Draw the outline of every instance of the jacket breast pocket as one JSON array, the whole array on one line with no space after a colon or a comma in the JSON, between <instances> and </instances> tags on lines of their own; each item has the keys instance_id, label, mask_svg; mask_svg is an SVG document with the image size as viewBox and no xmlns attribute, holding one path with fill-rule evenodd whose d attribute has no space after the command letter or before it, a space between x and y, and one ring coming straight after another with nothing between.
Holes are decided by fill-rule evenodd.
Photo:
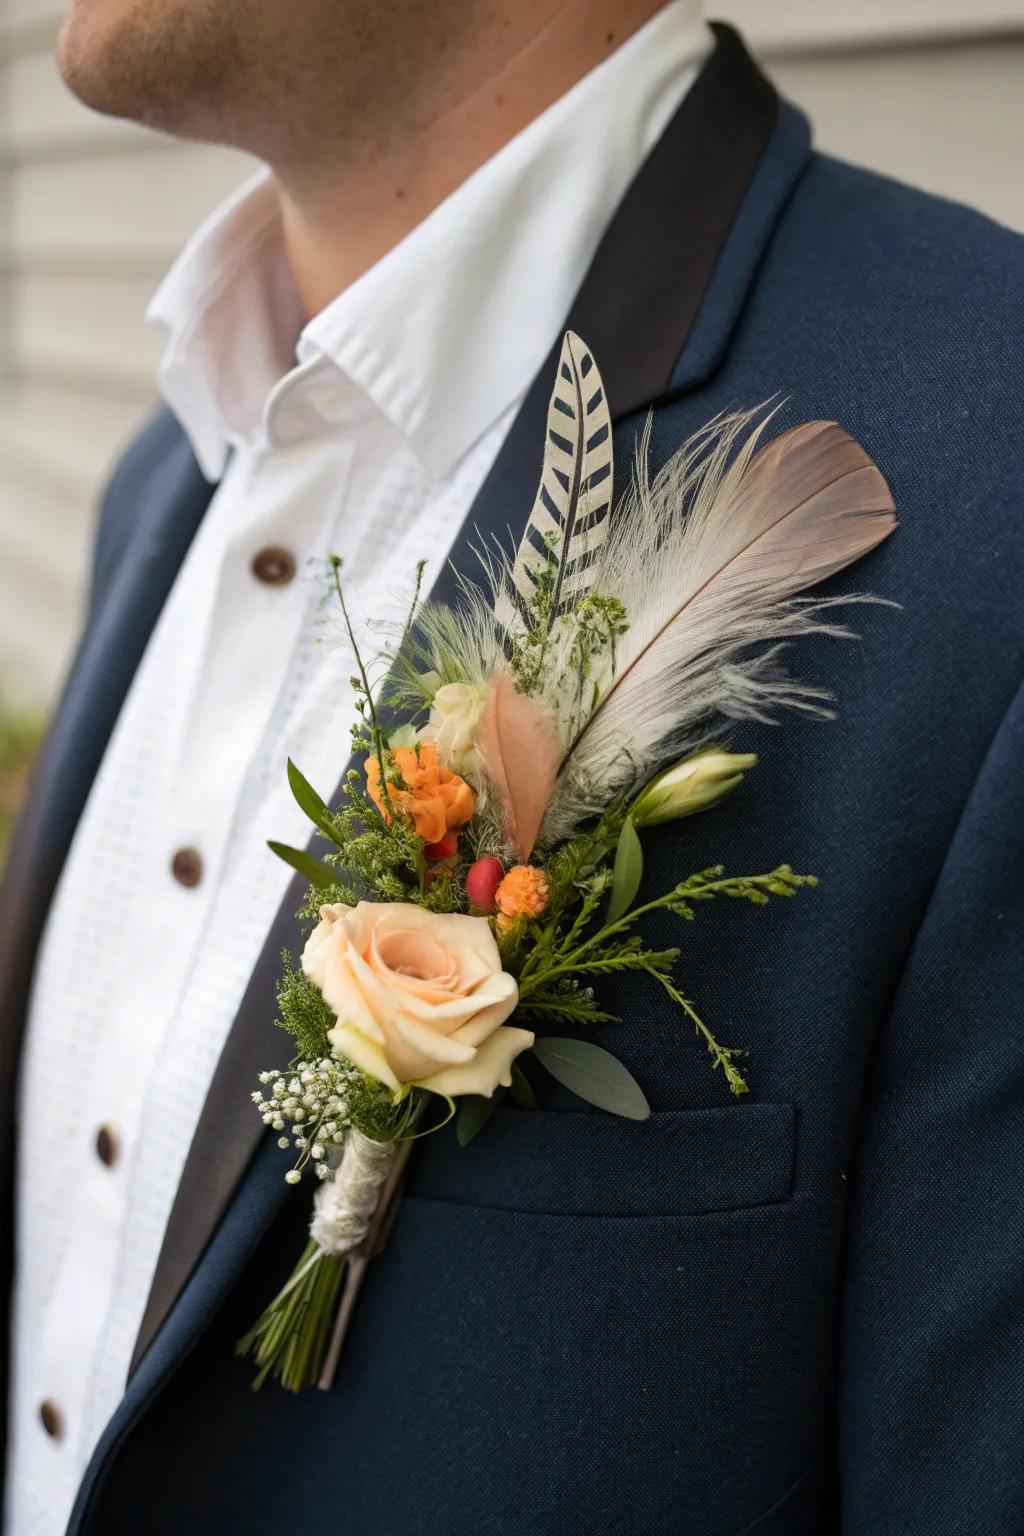
<instances>
[{"instance_id":1,"label":"jacket breast pocket","mask_svg":"<svg viewBox=\"0 0 1024 1536\"><path fill-rule=\"evenodd\" d=\"M831 1269L830 1214L792 1189L797 1120L792 1104L745 1102L715 1108L662 1111L639 1123L598 1112L499 1109L468 1148L460 1148L450 1130L417 1145L393 1233L365 1289L346 1348L344 1389L357 1417L334 1432L351 1450L346 1474L371 1487L419 1477L424 1507L459 1511L444 1532L475 1533L493 1529L493 1511L504 1508L533 1536L593 1536L594 1532L732 1536L767 1511L818 1454L829 1424L832 1298L819 1276ZM397 1425L389 1455L359 1429L367 1412ZM525 1513L508 1496L521 1486L525 1464L540 1493ZM407 1383L436 1383L427 1413ZM415 1449L412 1468L400 1463L408 1445Z\"/></svg>"},{"instance_id":2,"label":"jacket breast pocket","mask_svg":"<svg viewBox=\"0 0 1024 1536\"><path fill-rule=\"evenodd\" d=\"M633 1121L600 1112L558 1112L500 1109L468 1147L462 1148L451 1134L430 1138L413 1161L408 1193L416 1197L527 1213L580 1216L665 1217L745 1209L787 1201L791 1194L795 1153L795 1106L752 1102L733 1106L657 1112L645 1121Z\"/></svg>"}]
</instances>

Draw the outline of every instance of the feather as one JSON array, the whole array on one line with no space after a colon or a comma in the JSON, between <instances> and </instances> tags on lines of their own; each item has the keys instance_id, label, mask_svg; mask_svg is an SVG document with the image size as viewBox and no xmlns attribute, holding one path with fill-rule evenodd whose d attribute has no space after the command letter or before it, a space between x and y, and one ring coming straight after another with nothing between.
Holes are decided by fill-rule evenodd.
<instances>
[{"instance_id":1,"label":"feather","mask_svg":"<svg viewBox=\"0 0 1024 1536\"><path fill-rule=\"evenodd\" d=\"M781 640L810 633L849 634L823 617L841 598L802 600L795 595L842 569L879 544L895 527L893 502L886 482L865 451L834 422L810 422L794 428L758 451L758 443L771 414L750 430L756 411L717 418L683 446L651 483L647 475L648 433L643 434L634 487L619 509L601 558L589 574L594 590L616 593L626 605L629 623L598 701L567 747L545 840L564 832L617 790L639 782L667 758L702 742L724 717L769 720L779 704L823 712L823 691L787 679L777 666ZM554 655L550 666L556 675L565 661ZM767 642L768 649L752 655L751 648Z\"/></svg>"},{"instance_id":2,"label":"feather","mask_svg":"<svg viewBox=\"0 0 1024 1536\"><path fill-rule=\"evenodd\" d=\"M475 743L494 794L504 835L522 861L528 860L555 784L563 753L561 739L551 716L535 700L519 692L508 673L502 671L491 679L485 704L476 731Z\"/></svg>"},{"instance_id":3,"label":"feather","mask_svg":"<svg viewBox=\"0 0 1024 1536\"><path fill-rule=\"evenodd\" d=\"M542 473L534 505L513 563L496 596L495 613L502 628L514 631L522 623L522 610L534 598L538 575L555 562L549 628L569 600L589 586L588 572L608 533L613 480L611 420L602 381L593 357L581 339L571 331L565 335L548 410Z\"/></svg>"}]
</instances>

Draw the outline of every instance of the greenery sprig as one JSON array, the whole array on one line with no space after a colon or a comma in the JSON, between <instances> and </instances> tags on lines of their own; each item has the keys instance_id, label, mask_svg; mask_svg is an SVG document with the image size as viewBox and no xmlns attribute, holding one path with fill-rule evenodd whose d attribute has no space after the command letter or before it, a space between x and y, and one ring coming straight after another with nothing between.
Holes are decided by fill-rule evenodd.
<instances>
[{"instance_id":1,"label":"greenery sprig","mask_svg":"<svg viewBox=\"0 0 1024 1536\"><path fill-rule=\"evenodd\" d=\"M785 864L765 874L727 877L722 866L713 866L688 877L670 891L588 931L609 882L606 875L596 874L585 884L578 910L566 917L564 903L526 955L519 973L520 1006L528 1013L570 1018L577 1023L607 1022L611 1018L586 991L579 990L580 978L594 979L623 972L644 972L658 982L703 1036L715 1068L721 1068L734 1095L749 1093L749 1087L735 1060L744 1053L740 1048L722 1046L671 979L681 951L677 948L653 950L631 931L642 918L663 909L686 921L693 921L696 904L720 897L764 905L772 896L791 897L803 886L816 885L816 877L796 874ZM593 832L579 840L587 845L572 854L569 847L563 851L563 870L583 869L595 844Z\"/></svg>"}]
</instances>

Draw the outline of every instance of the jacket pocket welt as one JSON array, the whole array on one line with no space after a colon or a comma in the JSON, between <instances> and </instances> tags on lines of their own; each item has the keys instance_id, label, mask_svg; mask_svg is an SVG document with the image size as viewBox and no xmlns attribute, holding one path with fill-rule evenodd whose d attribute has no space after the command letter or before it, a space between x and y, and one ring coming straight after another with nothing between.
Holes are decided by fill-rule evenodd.
<instances>
[{"instance_id":1,"label":"jacket pocket welt","mask_svg":"<svg viewBox=\"0 0 1024 1536\"><path fill-rule=\"evenodd\" d=\"M748 1103L734 1106L658 1112L641 1123L601 1113L575 1113L500 1109L467 1149L459 1146L454 1136L430 1138L413 1162L408 1192L413 1197L542 1214L660 1217L743 1209L789 1200L793 1176L796 1122L793 1104Z\"/></svg>"}]
</instances>

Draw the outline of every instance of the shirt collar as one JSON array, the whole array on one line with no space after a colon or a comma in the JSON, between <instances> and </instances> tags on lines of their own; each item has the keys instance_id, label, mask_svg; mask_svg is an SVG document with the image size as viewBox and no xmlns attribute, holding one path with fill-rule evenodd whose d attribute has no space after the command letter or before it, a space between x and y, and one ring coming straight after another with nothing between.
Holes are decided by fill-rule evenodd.
<instances>
[{"instance_id":1,"label":"shirt collar","mask_svg":"<svg viewBox=\"0 0 1024 1536\"><path fill-rule=\"evenodd\" d=\"M315 371L321 390L325 363L340 389L355 386L399 430L432 475L444 475L525 391L549 352L606 226L627 187L689 87L711 45L698 0L672 0L653 19L474 173L403 240L305 326L283 246L276 193L270 173L263 169L222 205L189 241L146 310L168 338L160 370L161 389L186 430L207 477L220 478L229 447L254 438L272 387L297 366L296 381Z\"/></svg>"}]
</instances>

